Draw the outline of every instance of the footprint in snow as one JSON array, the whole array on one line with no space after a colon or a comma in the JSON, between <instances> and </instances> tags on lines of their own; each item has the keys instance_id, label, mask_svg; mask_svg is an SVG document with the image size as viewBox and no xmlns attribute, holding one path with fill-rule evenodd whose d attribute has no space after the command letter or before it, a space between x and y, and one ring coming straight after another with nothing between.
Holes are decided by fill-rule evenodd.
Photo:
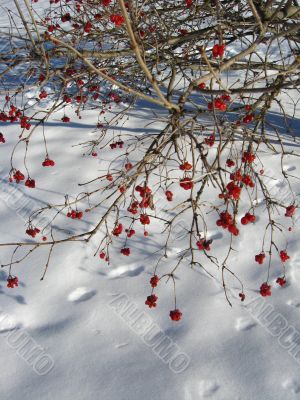
<instances>
[{"instance_id":1,"label":"footprint in snow","mask_svg":"<svg viewBox=\"0 0 300 400\"><path fill-rule=\"evenodd\" d=\"M291 265L290 275L291 277L291 281L295 283L298 287L300 286L299 282L300 276L300 259L299 254L296 253L291 261L290 265Z\"/></svg>"},{"instance_id":2,"label":"footprint in snow","mask_svg":"<svg viewBox=\"0 0 300 400\"><path fill-rule=\"evenodd\" d=\"M72 291L68 296L68 301L78 303L76 302L80 302L88 300L93 297L96 293L96 291L94 290L90 290L84 287L80 287Z\"/></svg>"},{"instance_id":3,"label":"footprint in snow","mask_svg":"<svg viewBox=\"0 0 300 400\"><path fill-rule=\"evenodd\" d=\"M282 386L283 388L288 390L294 393L299 393L300 391L300 383L293 379L288 379L284 381L283 380Z\"/></svg>"},{"instance_id":4,"label":"footprint in snow","mask_svg":"<svg viewBox=\"0 0 300 400\"><path fill-rule=\"evenodd\" d=\"M216 381L212 380L200 380L199 382L190 384L190 385L185 388L185 395L184 400L196 400L209 398L213 396L218 390L220 386L218 385Z\"/></svg>"},{"instance_id":5,"label":"footprint in snow","mask_svg":"<svg viewBox=\"0 0 300 400\"><path fill-rule=\"evenodd\" d=\"M286 304L292 307L299 308L300 306L300 301L294 300L295 299L290 299L288 300L287 300Z\"/></svg>"},{"instance_id":6,"label":"footprint in snow","mask_svg":"<svg viewBox=\"0 0 300 400\"><path fill-rule=\"evenodd\" d=\"M13 317L7 314L3 313L4 314L0 314L0 334L3 333L5 333L13 331L16 329L20 329L22 325L20 322L19 322Z\"/></svg>"},{"instance_id":7,"label":"footprint in snow","mask_svg":"<svg viewBox=\"0 0 300 400\"><path fill-rule=\"evenodd\" d=\"M290 172L296 170L296 167L292 165L288 165L283 168L285 170L283 171Z\"/></svg>"},{"instance_id":8,"label":"footprint in snow","mask_svg":"<svg viewBox=\"0 0 300 400\"><path fill-rule=\"evenodd\" d=\"M239 318L236 320L235 327L237 331L245 331L249 330L254 327L256 326L256 324L253 320L248 318L242 318L244 317L240 318Z\"/></svg>"},{"instance_id":9,"label":"footprint in snow","mask_svg":"<svg viewBox=\"0 0 300 400\"><path fill-rule=\"evenodd\" d=\"M122 348L128 346L128 343L122 343L115 345L115 348L120 349L118 348Z\"/></svg>"},{"instance_id":10,"label":"footprint in snow","mask_svg":"<svg viewBox=\"0 0 300 400\"><path fill-rule=\"evenodd\" d=\"M213 231L208 231L207 234L207 238L210 240L219 240L223 238L224 234L222 232L215 230Z\"/></svg>"},{"instance_id":11,"label":"footprint in snow","mask_svg":"<svg viewBox=\"0 0 300 400\"><path fill-rule=\"evenodd\" d=\"M140 275L144 270L146 268L143 266L137 266L136 264L132 264L130 265L125 265L114 268L110 270L106 273L106 276L111 279L126 277L132 277Z\"/></svg>"},{"instance_id":12,"label":"footprint in snow","mask_svg":"<svg viewBox=\"0 0 300 400\"><path fill-rule=\"evenodd\" d=\"M287 186L287 182L283 179L278 179L275 184L275 187L278 188L283 188Z\"/></svg>"}]
</instances>

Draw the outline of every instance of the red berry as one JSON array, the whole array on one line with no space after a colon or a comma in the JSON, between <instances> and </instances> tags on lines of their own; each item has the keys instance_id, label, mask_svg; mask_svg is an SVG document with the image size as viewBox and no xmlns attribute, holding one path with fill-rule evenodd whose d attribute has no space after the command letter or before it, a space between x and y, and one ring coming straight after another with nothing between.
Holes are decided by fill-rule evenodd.
<instances>
[{"instance_id":1,"label":"red berry","mask_svg":"<svg viewBox=\"0 0 300 400\"><path fill-rule=\"evenodd\" d=\"M10 288L14 288L15 286L18 287L18 277L12 277L10 274L7 279L7 287Z\"/></svg>"},{"instance_id":2,"label":"red berry","mask_svg":"<svg viewBox=\"0 0 300 400\"><path fill-rule=\"evenodd\" d=\"M149 306L149 308L153 308L154 306L154 309L157 305L156 302L158 298L155 294L151 294L153 295L147 296L147 300L146 298L145 304Z\"/></svg>"},{"instance_id":3,"label":"red berry","mask_svg":"<svg viewBox=\"0 0 300 400\"><path fill-rule=\"evenodd\" d=\"M242 302L245 300L245 294L243 293L239 293L239 296Z\"/></svg>"},{"instance_id":4,"label":"red berry","mask_svg":"<svg viewBox=\"0 0 300 400\"><path fill-rule=\"evenodd\" d=\"M191 190L192 189L194 184L191 178L187 177L186 178L182 178L180 181L180 185L183 189L187 190Z\"/></svg>"},{"instance_id":5,"label":"red berry","mask_svg":"<svg viewBox=\"0 0 300 400\"><path fill-rule=\"evenodd\" d=\"M185 163L181 164L179 168L181 169L179 170L187 171L191 170L193 168L191 164L186 161L187 162L183 162Z\"/></svg>"},{"instance_id":6,"label":"red berry","mask_svg":"<svg viewBox=\"0 0 300 400\"><path fill-rule=\"evenodd\" d=\"M85 25L84 28L84 32L89 33L91 30L93 26L91 22L88 21Z\"/></svg>"},{"instance_id":7,"label":"red berry","mask_svg":"<svg viewBox=\"0 0 300 400\"><path fill-rule=\"evenodd\" d=\"M31 188L35 188L35 180L33 179L28 178L25 182L25 186Z\"/></svg>"},{"instance_id":8,"label":"red berry","mask_svg":"<svg viewBox=\"0 0 300 400\"><path fill-rule=\"evenodd\" d=\"M265 254L263 253L259 253L261 254L255 255L255 261L259 264L263 264L265 258Z\"/></svg>"},{"instance_id":9,"label":"red berry","mask_svg":"<svg viewBox=\"0 0 300 400\"><path fill-rule=\"evenodd\" d=\"M126 255L124 256L129 256L130 254L130 249L128 248L122 248L121 250L121 254Z\"/></svg>"},{"instance_id":10,"label":"red berry","mask_svg":"<svg viewBox=\"0 0 300 400\"><path fill-rule=\"evenodd\" d=\"M227 159L226 164L229 168L235 165L235 162L233 160L229 159Z\"/></svg>"},{"instance_id":11,"label":"red berry","mask_svg":"<svg viewBox=\"0 0 300 400\"><path fill-rule=\"evenodd\" d=\"M166 196L166 197L168 201L172 201L173 199L173 192L172 192L168 190L165 192Z\"/></svg>"},{"instance_id":12,"label":"red berry","mask_svg":"<svg viewBox=\"0 0 300 400\"><path fill-rule=\"evenodd\" d=\"M285 216L288 217L292 217L294 214L296 210L296 207L293 205L289 205L291 206L286 207L286 211Z\"/></svg>"},{"instance_id":13,"label":"red berry","mask_svg":"<svg viewBox=\"0 0 300 400\"><path fill-rule=\"evenodd\" d=\"M265 283L262 284L260 288L260 293L263 297L270 296L271 296L271 285L268 285L266 281Z\"/></svg>"},{"instance_id":14,"label":"red berry","mask_svg":"<svg viewBox=\"0 0 300 400\"><path fill-rule=\"evenodd\" d=\"M287 261L290 257L288 255L286 251L282 250L280 252L280 256L281 260L283 263Z\"/></svg>"},{"instance_id":15,"label":"red berry","mask_svg":"<svg viewBox=\"0 0 300 400\"><path fill-rule=\"evenodd\" d=\"M159 277L156 275L155 275L150 279L150 283L153 288L156 287L159 281Z\"/></svg>"},{"instance_id":16,"label":"red berry","mask_svg":"<svg viewBox=\"0 0 300 400\"><path fill-rule=\"evenodd\" d=\"M281 287L285 285L286 283L286 279L285 281L284 277L278 277L276 281L276 283L278 283Z\"/></svg>"},{"instance_id":17,"label":"red berry","mask_svg":"<svg viewBox=\"0 0 300 400\"><path fill-rule=\"evenodd\" d=\"M182 314L180 310L178 309L173 309L175 310L171 310L169 315L171 319L171 320L176 321L180 321L182 317Z\"/></svg>"}]
</instances>

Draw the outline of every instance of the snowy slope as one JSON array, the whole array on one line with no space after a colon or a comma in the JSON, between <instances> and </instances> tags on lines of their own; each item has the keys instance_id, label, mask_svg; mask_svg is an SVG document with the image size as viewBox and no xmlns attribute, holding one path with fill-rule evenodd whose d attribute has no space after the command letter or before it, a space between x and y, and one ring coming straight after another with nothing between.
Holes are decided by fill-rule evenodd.
<instances>
[{"instance_id":1,"label":"snowy slope","mask_svg":"<svg viewBox=\"0 0 300 400\"><path fill-rule=\"evenodd\" d=\"M3 366L0 376L0 400L139 400L144 399L175 400L198 400L202 399L225 400L294 400L300 397L300 366L297 354L300 335L300 280L299 223L287 237L291 259L287 266L288 285L284 288L273 286L273 296L265 300L259 296L257 283L266 280L266 270L261 266L253 263L253 254L259 251L262 234L255 225L244 231L234 244L237 251L231 259L232 265L246 285L247 301L243 304L238 301L236 282L228 278L233 309L225 300L219 274L214 270L215 280L200 270L192 269L187 265L181 267L177 275L177 298L184 317L179 323L173 323L168 317L169 310L173 308L171 284L159 289L159 307L153 311L146 308L144 303L149 291L149 280L154 268L155 252L159 247L161 239L153 234L146 240L138 236L133 243L133 254L128 258L121 257L117 249L113 255L109 266L93 256L98 244L96 239L87 246L77 243L61 245L55 249L44 281L40 281L48 255L42 248L13 270L22 282L17 290L6 289L7 267L0 270L0 348ZM40 153L42 138L37 134L30 149L30 168L38 186L33 192L22 186L8 184L9 157L20 127L12 125L0 126L7 140L0 148L2 190L0 195L1 243L25 240L25 216L42 204L61 201L65 193L78 194L77 182L84 182L104 169L111 156L108 151L101 154L101 158L83 157L81 147L73 147L85 137L92 138L95 125L95 114L87 111L84 118L67 125L60 122L61 115L57 115L48 122L46 128L49 150L56 162L56 167L50 170L39 168L43 157ZM282 197L285 193L285 184L280 177L280 156L260 154L269 167L265 174L274 177L274 189ZM150 122L152 115L148 108L141 108L138 114L127 121L125 127L133 131L141 127L141 120ZM169 248L169 256L162 267L168 270L181 250L181 238L177 237ZM226 233L217 235L213 228L216 222L212 219L210 234L220 254L226 252ZM295 176L299 175L300 161L293 157L285 167ZM12 248L3 247L0 253L1 264L8 263ZM93 222L86 216L78 225L78 229L86 229ZM262 202L257 210L258 220L265 220L265 207ZM286 137L286 145L296 150L300 144ZM279 261L271 273L273 282L280 272ZM300 184L296 179L291 179L295 193L300 193ZM166 345L172 346L169 356L160 345L161 341ZM12 0L4 0L1 5L13 7ZM67 221L65 229L71 231L75 226ZM300 128L299 114L292 123ZM265 313L260 314L261 307L265 307ZM285 329L287 337L280 335Z\"/></svg>"}]
</instances>

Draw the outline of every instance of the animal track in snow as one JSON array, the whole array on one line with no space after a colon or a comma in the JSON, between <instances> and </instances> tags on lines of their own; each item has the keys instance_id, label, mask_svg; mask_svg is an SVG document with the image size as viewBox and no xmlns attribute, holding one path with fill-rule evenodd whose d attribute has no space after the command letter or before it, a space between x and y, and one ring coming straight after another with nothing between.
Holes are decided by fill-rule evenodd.
<instances>
[{"instance_id":1,"label":"animal track in snow","mask_svg":"<svg viewBox=\"0 0 300 400\"><path fill-rule=\"evenodd\" d=\"M68 296L68 300L71 302L80 302L88 300L93 297L96 293L96 291L94 290L90 290L84 287L80 287L72 291Z\"/></svg>"},{"instance_id":2,"label":"animal track in snow","mask_svg":"<svg viewBox=\"0 0 300 400\"><path fill-rule=\"evenodd\" d=\"M144 270L146 268L143 266L137 266L136 264L132 264L130 265L123 265L112 269L108 271L106 275L110 278L112 279L126 277L132 277L140 275Z\"/></svg>"},{"instance_id":3,"label":"animal track in snow","mask_svg":"<svg viewBox=\"0 0 300 400\"><path fill-rule=\"evenodd\" d=\"M240 331L244 331L249 330L255 326L256 326L256 324L253 320L248 318L244 318L242 317L237 319L235 325L236 330Z\"/></svg>"}]
</instances>

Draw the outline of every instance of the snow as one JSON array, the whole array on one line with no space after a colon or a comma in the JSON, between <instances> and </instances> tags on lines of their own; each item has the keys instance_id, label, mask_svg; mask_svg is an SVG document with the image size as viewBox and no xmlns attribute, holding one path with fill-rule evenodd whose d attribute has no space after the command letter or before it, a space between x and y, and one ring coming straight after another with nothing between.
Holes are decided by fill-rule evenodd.
<instances>
[{"instance_id":1,"label":"snow","mask_svg":"<svg viewBox=\"0 0 300 400\"><path fill-rule=\"evenodd\" d=\"M271 327L273 319L256 313L252 302L258 297L261 304L269 306L275 316L286 319L287 327L300 331L300 256L298 242L300 236L298 223L288 237L288 248L291 259L287 266L287 287L277 288L274 281L280 272L279 262L272 270L273 296L264 301L258 294L258 282L263 282L266 276L265 267L253 263L253 254L259 251L263 230L256 228L266 219L265 204L258 199L257 223L243 231L239 240L234 242L235 253L230 262L246 286L247 301L243 305L237 297L238 289L235 281L228 276L228 289L233 308L226 303L219 273L209 264L204 265L216 278L211 277L202 270L185 265L176 273L178 305L183 313L183 320L174 324L167 315L172 307L172 285L165 285L158 291L159 305L155 310L149 310L144 303L149 291L149 280L157 260L156 252L161 244L161 238L152 233L147 240L141 236L133 241L133 254L129 258L120 256L117 248L112 255L109 266L93 255L98 246L97 237L87 245L79 242L59 245L54 251L45 279L40 281L48 257L45 249L40 249L13 270L20 280L20 286L14 290L6 288L7 266L0 271L0 349L2 360L2 370L0 376L0 400L11 400L139 400L144 399L175 400L253 400L293 400L299 398L300 387L299 358L295 352L299 339L296 334L284 347L279 334ZM53 202L61 202L66 192L76 196L79 190L76 182L83 182L104 172L113 156L110 151L103 151L100 159L82 155L82 148L73 146L92 137L96 119L94 111L85 112L82 120L74 119L67 125L60 122L60 113L45 124L49 152L57 162L55 168L41 168L43 140L39 129L29 150L31 172L38 184L34 192L22 186L8 184L9 157L20 129L17 125L0 126L7 139L7 143L0 146L2 191L0 195L1 243L25 240L25 216L38 207ZM265 176L272 176L273 192L285 197L286 184L280 177L280 156L261 153L261 158L270 167ZM151 122L152 115L149 109L141 107L137 115L132 115L122 128L138 132L142 121ZM177 255L185 249L181 245L184 234L180 229L178 238L171 243L162 268L169 271ZM225 254L228 244L226 232L215 231L212 217L208 236L213 239L217 254ZM284 169L297 177L300 170L300 160L289 155ZM12 248L2 247L0 254L1 265L9 262ZM76 226L77 230L92 227L92 218L85 216ZM159 346L161 340L172 346L174 352L168 357ZM299 140L294 141L287 136L284 140L291 150L297 150ZM299 193L300 185L298 179L291 179L295 193ZM63 228L70 233L74 228L74 224L67 221ZM4 0L1 5L13 8L12 0ZM158 333L151 340L146 333L152 329ZM292 121L299 130L300 114ZM177 365L174 359L180 353L182 364ZM26 353L26 344L32 348L34 353ZM17 157L22 166L22 149ZM157 125L151 125L149 129L158 129ZM274 114L279 125L283 122Z\"/></svg>"}]
</instances>

